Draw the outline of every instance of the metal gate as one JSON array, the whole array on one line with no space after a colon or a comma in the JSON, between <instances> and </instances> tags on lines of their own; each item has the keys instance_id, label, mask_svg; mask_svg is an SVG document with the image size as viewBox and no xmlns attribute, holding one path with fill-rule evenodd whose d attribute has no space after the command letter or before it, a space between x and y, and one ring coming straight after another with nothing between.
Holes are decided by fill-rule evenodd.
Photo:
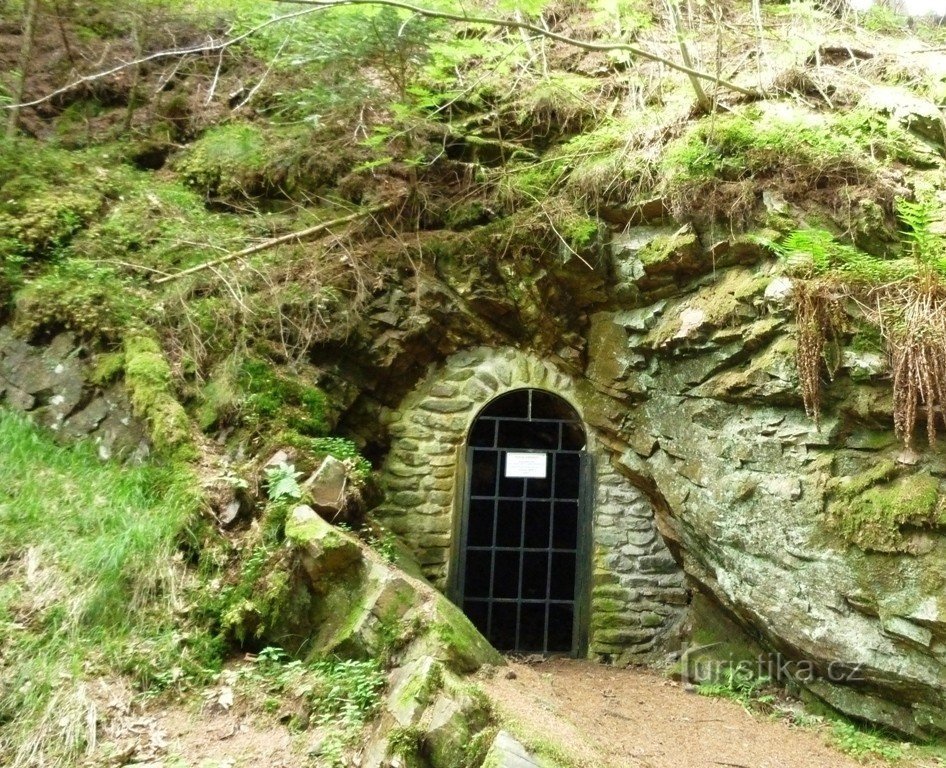
<instances>
[{"instance_id":1,"label":"metal gate","mask_svg":"<svg viewBox=\"0 0 946 768\"><path fill-rule=\"evenodd\" d=\"M520 389L496 398L481 411L471 429L468 442L465 504L460 528L459 571L455 592L465 613L496 648L504 651L578 654L584 642L582 612L589 536L585 477L589 472L584 430L577 413L564 399L543 390Z\"/></svg>"}]
</instances>

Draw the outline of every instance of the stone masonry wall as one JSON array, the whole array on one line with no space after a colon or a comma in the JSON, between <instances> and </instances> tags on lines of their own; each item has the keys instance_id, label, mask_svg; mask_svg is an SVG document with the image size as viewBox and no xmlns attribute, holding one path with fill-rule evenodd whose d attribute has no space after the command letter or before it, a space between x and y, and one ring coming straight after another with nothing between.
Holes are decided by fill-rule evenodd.
<instances>
[{"instance_id":1,"label":"stone masonry wall","mask_svg":"<svg viewBox=\"0 0 946 768\"><path fill-rule=\"evenodd\" d=\"M480 409L499 394L523 387L546 389L568 400L584 420L587 395L581 383L533 355L510 348L479 348L458 353L433 370L387 419L392 445L381 473L386 499L375 514L413 549L425 573L441 590L447 585L455 546L463 491L459 484L462 450L468 431ZM661 656L677 646L688 600L683 574L655 527L654 512L648 499L611 465L611 456L596 431L586 423L588 446L595 468L595 492L592 524L594 554L588 652L594 657L622 664Z\"/></svg>"}]
</instances>

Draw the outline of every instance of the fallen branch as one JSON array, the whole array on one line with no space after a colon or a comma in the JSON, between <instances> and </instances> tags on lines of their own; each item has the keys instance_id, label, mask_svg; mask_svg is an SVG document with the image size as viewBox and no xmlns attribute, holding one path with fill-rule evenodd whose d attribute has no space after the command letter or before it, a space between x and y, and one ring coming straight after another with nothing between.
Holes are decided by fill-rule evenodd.
<instances>
[{"instance_id":1,"label":"fallen branch","mask_svg":"<svg viewBox=\"0 0 946 768\"><path fill-rule=\"evenodd\" d=\"M0 109L17 110L42 104L79 87L113 75L130 68L134 68L146 63L167 58L176 58L205 53L222 52L228 48L248 38L271 25L315 12L321 8L308 8L303 10L272 18L237 36L194 46L160 51L138 58L92 74L82 76L77 79L38 98L31 101L0 105Z\"/></svg>"},{"instance_id":2,"label":"fallen branch","mask_svg":"<svg viewBox=\"0 0 946 768\"><path fill-rule=\"evenodd\" d=\"M382 211L393 207L394 203L387 203L318 224L311 227L266 240L257 244L186 269L154 280L155 285L170 282L191 274L210 269L225 263L257 253L288 242L297 242L322 232L334 226L347 223Z\"/></svg>"},{"instance_id":3,"label":"fallen branch","mask_svg":"<svg viewBox=\"0 0 946 768\"><path fill-rule=\"evenodd\" d=\"M274 0L276 2L325 8L340 6L362 5L385 6L406 10L421 16L465 23L528 31L533 33L580 49L597 52L624 51L636 56L660 63L670 68L696 78L708 81L738 93L754 98L761 98L762 94L757 90L744 87L714 75L694 69L691 67L634 45L617 41L601 43L588 42L567 36L524 21L483 16L474 16L463 13L454 13L429 9L398 0Z\"/></svg>"}]
</instances>

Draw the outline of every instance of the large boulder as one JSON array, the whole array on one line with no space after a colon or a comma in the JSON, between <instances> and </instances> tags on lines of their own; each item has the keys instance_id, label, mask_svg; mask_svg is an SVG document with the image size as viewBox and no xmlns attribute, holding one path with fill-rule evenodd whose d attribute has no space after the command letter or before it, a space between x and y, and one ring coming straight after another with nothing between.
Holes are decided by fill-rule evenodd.
<instances>
[{"instance_id":1,"label":"large boulder","mask_svg":"<svg viewBox=\"0 0 946 768\"><path fill-rule=\"evenodd\" d=\"M351 534L329 524L310 507L302 504L292 511L284 527L293 586L287 596L292 605L273 613L281 618L265 628L262 640L308 657L385 658L391 670L381 713L362 752L361 766L411 765L420 768L462 768L485 752L493 735L491 711L487 701L464 678L486 664L501 665L504 661L457 608L426 582L389 563Z\"/></svg>"}]
</instances>

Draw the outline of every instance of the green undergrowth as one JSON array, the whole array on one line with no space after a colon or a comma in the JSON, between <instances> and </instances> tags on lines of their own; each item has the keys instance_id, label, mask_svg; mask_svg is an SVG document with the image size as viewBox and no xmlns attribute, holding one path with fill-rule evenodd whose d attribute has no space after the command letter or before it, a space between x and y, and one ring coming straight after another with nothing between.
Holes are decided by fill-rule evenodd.
<instances>
[{"instance_id":1,"label":"green undergrowth","mask_svg":"<svg viewBox=\"0 0 946 768\"><path fill-rule=\"evenodd\" d=\"M697 687L697 692L702 695L727 699L739 703L748 711L770 708L775 699L771 692L771 682L768 678L756 675L750 665L726 663L714 678L700 682Z\"/></svg>"},{"instance_id":2,"label":"green undergrowth","mask_svg":"<svg viewBox=\"0 0 946 768\"><path fill-rule=\"evenodd\" d=\"M859 760L878 759L889 762L896 763L902 760L906 755L905 744L894 740L889 735L874 729L865 729L845 720L839 719L831 723L829 734L830 741L838 750Z\"/></svg>"},{"instance_id":3,"label":"green undergrowth","mask_svg":"<svg viewBox=\"0 0 946 768\"><path fill-rule=\"evenodd\" d=\"M877 116L863 111L822 115L774 103L763 110L755 105L731 114L707 117L692 125L680 137L667 145L659 162L660 190L670 199L672 210L740 223L749 216L755 205L755 189L761 183L774 187L787 197L799 199L818 190L829 190L850 185L873 184L880 195L884 194L878 175L882 160L913 160L911 137ZM824 200L829 206L837 203L828 196Z\"/></svg>"},{"instance_id":4,"label":"green undergrowth","mask_svg":"<svg viewBox=\"0 0 946 768\"><path fill-rule=\"evenodd\" d=\"M265 127L249 123L230 123L212 128L190 145L175 163L176 169L184 183L205 198L222 198L237 201L256 197L291 198L307 192L313 193L334 183L340 175L354 164L355 152L346 152L310 127L297 125Z\"/></svg>"},{"instance_id":5,"label":"green undergrowth","mask_svg":"<svg viewBox=\"0 0 946 768\"><path fill-rule=\"evenodd\" d=\"M932 278L946 281L946 238L938 232L942 216L935 201L929 198L913 201L899 198L894 205L899 220L901 240L899 253L892 257L874 255L841 240L825 229L811 228L794 230L773 247L786 264L789 271L800 277L829 277L848 284L870 287Z\"/></svg>"},{"instance_id":6,"label":"green undergrowth","mask_svg":"<svg viewBox=\"0 0 946 768\"><path fill-rule=\"evenodd\" d=\"M30 280L16 293L14 301L14 328L25 337L53 334L63 330L73 331L83 338L109 344L118 342L129 327L137 320L149 316L151 305L145 292L137 281L110 264L81 258L71 258L57 264Z\"/></svg>"},{"instance_id":7,"label":"green undergrowth","mask_svg":"<svg viewBox=\"0 0 946 768\"><path fill-rule=\"evenodd\" d=\"M385 672L376 660L353 660L325 659L307 662L292 659L281 648L265 647L250 660L226 669L220 677L220 682L233 692L235 701L240 698L253 709L279 716L292 732L309 731L317 735L316 764L328 768L342 768L351 749L357 742L362 730L378 710L386 683Z\"/></svg>"},{"instance_id":8,"label":"green undergrowth","mask_svg":"<svg viewBox=\"0 0 946 768\"><path fill-rule=\"evenodd\" d=\"M17 416L0 411L0 704L0 763L13 767L42 764L52 767L75 766L94 738L94 711L106 705L99 680L127 680L138 694L153 694L171 686L207 682L220 664L223 647L207 628L186 618L187 583L178 548L197 534L200 502L195 479L186 467L175 464L132 467L101 463L91 444L62 449Z\"/></svg>"}]
</instances>

